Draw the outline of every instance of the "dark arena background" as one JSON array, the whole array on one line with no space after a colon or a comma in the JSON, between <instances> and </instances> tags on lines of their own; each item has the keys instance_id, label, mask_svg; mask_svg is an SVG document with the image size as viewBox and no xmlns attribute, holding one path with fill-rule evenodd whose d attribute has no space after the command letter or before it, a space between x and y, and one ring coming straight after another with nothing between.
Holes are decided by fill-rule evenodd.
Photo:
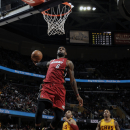
<instances>
[{"instance_id":1,"label":"dark arena background","mask_svg":"<svg viewBox=\"0 0 130 130\"><path fill-rule=\"evenodd\" d=\"M35 113L37 109L37 99L39 91L39 87L46 75L47 69L36 67L31 60L31 53L35 50L39 50L43 53L43 57L42 61L48 61L55 58L59 46L63 46L66 47L68 53L67 58L73 61L74 65L75 76L77 83L79 92L84 101L83 107L79 107L76 97L70 85L68 75L67 75L65 84L66 92L66 107L65 112L71 109L74 113L74 117L79 127L79 130L96 130L97 123L103 118L103 113L104 109L109 109L111 113L111 118L115 119L119 124L121 130L126 130L130 129L130 0L72 0L70 1L73 5L72 13L68 17L65 24L65 35L56 35L48 36L47 32L48 26L41 13L38 12L40 7L33 8L20 0L0 0L0 130L35 130ZM45 110L43 113L42 127L47 127L50 123L54 115L52 110ZM62 130L63 119L56 129L58 130ZM43 6L46 8L51 6L51 2ZM49 0L53 2L57 0Z\"/></svg>"}]
</instances>

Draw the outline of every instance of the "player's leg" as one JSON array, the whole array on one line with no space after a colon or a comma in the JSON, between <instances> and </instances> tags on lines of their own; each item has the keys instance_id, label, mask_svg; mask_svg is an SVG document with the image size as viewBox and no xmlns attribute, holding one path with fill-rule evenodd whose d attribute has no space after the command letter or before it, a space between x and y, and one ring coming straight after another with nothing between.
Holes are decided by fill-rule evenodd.
<instances>
[{"instance_id":1,"label":"player's leg","mask_svg":"<svg viewBox=\"0 0 130 130\"><path fill-rule=\"evenodd\" d=\"M61 120L62 117L64 112L62 112L64 111L58 108L54 108L54 118L52 120L50 126L45 130L51 130L55 129Z\"/></svg>"},{"instance_id":2,"label":"player's leg","mask_svg":"<svg viewBox=\"0 0 130 130\"><path fill-rule=\"evenodd\" d=\"M54 86L56 91L55 97L53 102L54 112L54 117L51 123L49 128L46 130L51 130L55 128L56 128L56 127L61 120L61 118L63 115L63 114L65 107L65 97L66 91L64 87L62 86L64 85L56 85Z\"/></svg>"},{"instance_id":3,"label":"player's leg","mask_svg":"<svg viewBox=\"0 0 130 130\"><path fill-rule=\"evenodd\" d=\"M44 110L45 109L51 106L52 104L50 102L44 101L38 101L37 112L36 110L35 120L35 124L36 130L40 130L41 123L42 119L42 114Z\"/></svg>"},{"instance_id":4,"label":"player's leg","mask_svg":"<svg viewBox=\"0 0 130 130\"><path fill-rule=\"evenodd\" d=\"M38 99L38 104L37 111L35 117L35 122L36 130L40 130L41 123L42 119L42 114L44 109L52 108L53 100L50 99L53 99L53 94L54 96L53 92L52 92L48 89L50 86L50 84L42 84L41 86L40 93Z\"/></svg>"},{"instance_id":5,"label":"player's leg","mask_svg":"<svg viewBox=\"0 0 130 130\"><path fill-rule=\"evenodd\" d=\"M45 108L45 102L39 101L38 100L37 112L36 110L35 119L35 124L36 130L40 130L41 123L42 119L42 114Z\"/></svg>"}]
</instances>

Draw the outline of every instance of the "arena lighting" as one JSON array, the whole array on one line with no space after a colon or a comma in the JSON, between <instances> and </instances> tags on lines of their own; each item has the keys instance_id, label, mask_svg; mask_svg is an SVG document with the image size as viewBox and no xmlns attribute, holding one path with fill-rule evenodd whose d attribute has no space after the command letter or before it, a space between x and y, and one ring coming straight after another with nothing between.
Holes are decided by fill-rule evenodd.
<instances>
[{"instance_id":1,"label":"arena lighting","mask_svg":"<svg viewBox=\"0 0 130 130\"><path fill-rule=\"evenodd\" d=\"M81 12L84 8L83 6L80 6L80 7Z\"/></svg>"},{"instance_id":2,"label":"arena lighting","mask_svg":"<svg viewBox=\"0 0 130 130\"><path fill-rule=\"evenodd\" d=\"M89 6L88 5L87 10L91 10L91 7Z\"/></svg>"},{"instance_id":3,"label":"arena lighting","mask_svg":"<svg viewBox=\"0 0 130 130\"><path fill-rule=\"evenodd\" d=\"M84 6L80 6L79 10L82 11L88 11L92 10L95 11L96 9L96 7L86 6L88 7Z\"/></svg>"},{"instance_id":4,"label":"arena lighting","mask_svg":"<svg viewBox=\"0 0 130 130\"><path fill-rule=\"evenodd\" d=\"M93 7L92 10L95 11L96 9L96 7Z\"/></svg>"},{"instance_id":5,"label":"arena lighting","mask_svg":"<svg viewBox=\"0 0 130 130\"><path fill-rule=\"evenodd\" d=\"M83 10L86 11L87 9L87 7L84 7Z\"/></svg>"},{"instance_id":6,"label":"arena lighting","mask_svg":"<svg viewBox=\"0 0 130 130\"><path fill-rule=\"evenodd\" d=\"M120 0L117 0L117 4L118 6L119 1Z\"/></svg>"}]
</instances>

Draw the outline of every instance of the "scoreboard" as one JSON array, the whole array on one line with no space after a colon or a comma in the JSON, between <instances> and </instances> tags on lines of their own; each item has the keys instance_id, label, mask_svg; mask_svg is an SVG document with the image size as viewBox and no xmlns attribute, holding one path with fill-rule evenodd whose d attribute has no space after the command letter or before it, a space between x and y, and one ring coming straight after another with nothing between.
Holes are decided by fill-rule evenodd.
<instances>
[{"instance_id":1,"label":"scoreboard","mask_svg":"<svg viewBox=\"0 0 130 130\"><path fill-rule=\"evenodd\" d=\"M112 43L111 36L111 32L97 32L99 33L95 32L97 33L92 33L92 44L95 45L111 45Z\"/></svg>"}]
</instances>

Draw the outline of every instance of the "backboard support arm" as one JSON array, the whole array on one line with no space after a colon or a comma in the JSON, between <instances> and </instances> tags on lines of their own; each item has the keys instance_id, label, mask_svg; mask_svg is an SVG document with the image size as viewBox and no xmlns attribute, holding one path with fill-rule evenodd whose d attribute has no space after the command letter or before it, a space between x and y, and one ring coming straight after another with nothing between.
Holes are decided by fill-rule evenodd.
<instances>
[{"instance_id":1,"label":"backboard support arm","mask_svg":"<svg viewBox=\"0 0 130 130\"><path fill-rule=\"evenodd\" d=\"M0 26L2 26L13 22L19 20L30 16L36 14L41 13L43 11L48 9L49 8L54 7L62 3L69 1L70 0L52 0L41 4L37 6L32 7L28 5L25 6L18 9L14 11L8 12L5 16L1 16L0 19Z\"/></svg>"}]
</instances>

